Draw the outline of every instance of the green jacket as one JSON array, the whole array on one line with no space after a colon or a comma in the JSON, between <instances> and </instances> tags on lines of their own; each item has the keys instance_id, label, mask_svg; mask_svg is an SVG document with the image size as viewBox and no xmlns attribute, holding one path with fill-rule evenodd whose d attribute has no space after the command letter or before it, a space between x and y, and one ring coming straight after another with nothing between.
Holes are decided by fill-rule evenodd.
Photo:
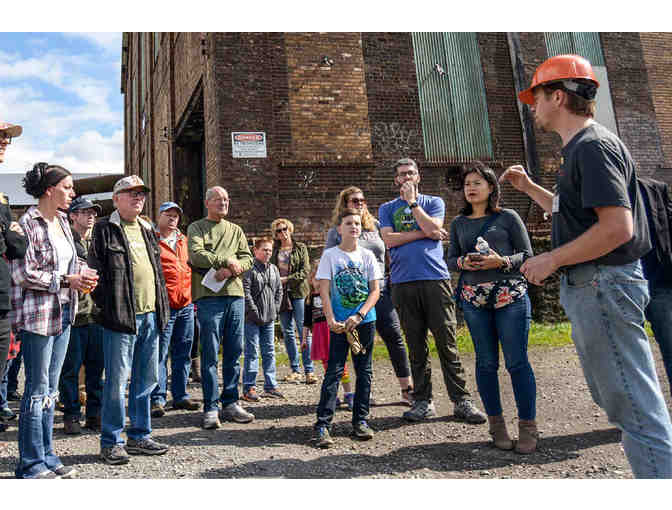
<instances>
[{"instance_id":1,"label":"green jacket","mask_svg":"<svg viewBox=\"0 0 672 510\"><path fill-rule=\"evenodd\" d=\"M224 219L217 222L204 218L191 224L187 229L189 262L192 268L192 298L194 302L203 297L226 296L235 296L244 297L242 274L236 277L230 277L217 294L201 284L202 279L210 268L219 269L227 266L227 260L234 257L241 265L244 273L251 268L253 260L245 234L239 226Z\"/></svg>"},{"instance_id":2,"label":"green jacket","mask_svg":"<svg viewBox=\"0 0 672 510\"><path fill-rule=\"evenodd\" d=\"M79 296L78 309L73 327L82 327L93 323L98 322L98 315L100 312L98 308L95 304L90 293L85 294L80 292ZM86 261L90 242L91 241L82 238L78 232L73 229L72 232L78 257Z\"/></svg>"},{"instance_id":3,"label":"green jacket","mask_svg":"<svg viewBox=\"0 0 672 510\"><path fill-rule=\"evenodd\" d=\"M304 298L308 296L310 288L307 278L310 273L310 264L308 250L305 244L292 240L293 245L290 255L288 280L287 280L289 295L292 299ZM280 250L280 241L274 241L273 248L273 253L270 262L278 266L278 253Z\"/></svg>"}]
</instances>

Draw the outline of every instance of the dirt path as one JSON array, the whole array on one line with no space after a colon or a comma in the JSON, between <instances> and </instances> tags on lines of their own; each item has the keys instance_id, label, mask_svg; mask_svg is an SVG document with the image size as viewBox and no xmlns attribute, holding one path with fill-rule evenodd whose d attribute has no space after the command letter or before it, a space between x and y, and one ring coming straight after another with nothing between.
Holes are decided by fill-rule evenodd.
<instances>
[{"instance_id":1,"label":"dirt path","mask_svg":"<svg viewBox=\"0 0 672 510\"><path fill-rule=\"evenodd\" d=\"M378 432L372 441L358 442L350 438L350 415L345 409L337 412L333 434L337 444L330 450L318 450L309 443L320 385L280 385L288 400L272 399L244 406L256 415L256 421L247 425L228 423L218 430L206 431L199 428L200 412L170 411L165 417L153 420L154 438L173 446L169 454L159 457L133 457L128 465L112 467L98 461L99 436L86 431L80 436L64 436L62 426L62 415L57 413L54 436L56 451L66 465L77 465L83 478L480 478L631 478L632 474L620 444L620 432L608 424L604 414L591 400L573 346L556 349L534 349L530 354L538 389L537 413L542 435L537 453L527 456L497 450L490 446L486 425L468 425L452 419L452 408L441 379L438 360L433 360L433 376L438 417L425 423L408 424L399 417L406 408L398 403L398 385L388 361L375 362L373 395L381 405L372 408L371 426ZM0 477L12 477L17 455L17 424L15 420L8 431L0 434ZM501 371L504 410L511 430L517 433L514 403L508 375ZM657 348L653 347L664 392L670 408L670 392ZM469 388L475 394L473 356L464 356ZM200 387L191 384L192 395L200 396ZM287 369L282 367L279 375L283 376Z\"/></svg>"}]
</instances>

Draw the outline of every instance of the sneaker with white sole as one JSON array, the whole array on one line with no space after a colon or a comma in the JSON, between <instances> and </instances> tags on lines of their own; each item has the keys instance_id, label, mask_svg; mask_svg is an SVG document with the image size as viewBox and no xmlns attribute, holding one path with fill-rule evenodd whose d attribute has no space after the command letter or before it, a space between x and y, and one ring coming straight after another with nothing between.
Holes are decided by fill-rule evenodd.
<instances>
[{"instance_id":1,"label":"sneaker with white sole","mask_svg":"<svg viewBox=\"0 0 672 510\"><path fill-rule=\"evenodd\" d=\"M371 440L374 436L374 432L365 420L360 420L353 428L353 432L355 436L359 439L366 440Z\"/></svg>"},{"instance_id":2,"label":"sneaker with white sole","mask_svg":"<svg viewBox=\"0 0 672 510\"><path fill-rule=\"evenodd\" d=\"M471 424L478 424L485 423L487 419L486 415L476 407L470 399L464 399L455 403L454 410L454 416Z\"/></svg>"},{"instance_id":3,"label":"sneaker with white sole","mask_svg":"<svg viewBox=\"0 0 672 510\"><path fill-rule=\"evenodd\" d=\"M415 400L411 409L403 413L402 417L407 420L416 422L424 420L429 418L436 417L436 410L433 402L426 400Z\"/></svg>"},{"instance_id":4,"label":"sneaker with white sole","mask_svg":"<svg viewBox=\"0 0 672 510\"><path fill-rule=\"evenodd\" d=\"M109 464L114 465L125 464L129 462L129 456L127 452L122 445L117 444L111 447L107 447L101 448L100 456L102 460Z\"/></svg>"},{"instance_id":5,"label":"sneaker with white sole","mask_svg":"<svg viewBox=\"0 0 672 510\"><path fill-rule=\"evenodd\" d=\"M75 467L69 466L61 466L52 470L52 471L62 479L75 479L79 477L79 474Z\"/></svg>"},{"instance_id":6,"label":"sneaker with white sole","mask_svg":"<svg viewBox=\"0 0 672 510\"><path fill-rule=\"evenodd\" d=\"M207 411L203 413L201 425L202 429L216 429L220 427L220 423L217 409L212 411Z\"/></svg>"},{"instance_id":7,"label":"sneaker with white sole","mask_svg":"<svg viewBox=\"0 0 672 510\"><path fill-rule=\"evenodd\" d=\"M246 411L241 407L237 401L224 407L220 412L220 419L225 420L230 420L239 423L247 423L251 422L256 418L253 414Z\"/></svg>"},{"instance_id":8,"label":"sneaker with white sole","mask_svg":"<svg viewBox=\"0 0 672 510\"><path fill-rule=\"evenodd\" d=\"M168 452L170 446L157 442L150 438L136 440L128 438L126 445L126 451L130 454L136 455L140 454L145 455L162 455Z\"/></svg>"},{"instance_id":9,"label":"sneaker with white sole","mask_svg":"<svg viewBox=\"0 0 672 510\"><path fill-rule=\"evenodd\" d=\"M315 430L315 434L313 438L313 443L314 441L316 447L321 448L327 448L331 447L334 443L334 441L331 437L328 429L324 426L320 426Z\"/></svg>"}]
</instances>

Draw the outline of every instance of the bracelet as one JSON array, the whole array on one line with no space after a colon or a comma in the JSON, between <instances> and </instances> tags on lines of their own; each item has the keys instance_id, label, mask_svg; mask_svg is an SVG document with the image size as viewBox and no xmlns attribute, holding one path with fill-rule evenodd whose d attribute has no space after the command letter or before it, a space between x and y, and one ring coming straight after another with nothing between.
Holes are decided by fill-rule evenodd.
<instances>
[{"instance_id":1,"label":"bracelet","mask_svg":"<svg viewBox=\"0 0 672 510\"><path fill-rule=\"evenodd\" d=\"M356 315L359 316L362 321L364 320L364 314L363 316L359 310L358 312L357 310Z\"/></svg>"}]
</instances>

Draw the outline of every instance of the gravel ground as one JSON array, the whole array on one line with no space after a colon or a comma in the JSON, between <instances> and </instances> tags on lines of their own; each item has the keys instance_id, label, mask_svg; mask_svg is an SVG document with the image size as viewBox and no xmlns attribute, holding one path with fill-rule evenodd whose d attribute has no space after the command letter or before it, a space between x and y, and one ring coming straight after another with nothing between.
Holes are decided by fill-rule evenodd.
<instances>
[{"instance_id":1,"label":"gravel ground","mask_svg":"<svg viewBox=\"0 0 672 510\"><path fill-rule=\"evenodd\" d=\"M244 406L257 416L252 424L224 423L222 429L205 431L199 428L201 412L169 411L163 418L153 419L153 437L172 446L169 454L157 457L135 456L125 466L108 466L99 460L99 436L86 430L79 436L64 436L61 413L57 413L54 434L55 449L65 465L76 465L82 478L95 479L300 478L322 479L339 478L438 479L442 478L501 479L524 478L633 478L620 443L620 432L608 424L604 413L591 401L574 348L532 349L530 357L536 375L538 392L537 413L541 437L537 452L526 457L491 447L486 425L469 425L455 420L442 382L438 360L433 360L433 376L438 417L423 423L410 424L399 418L406 407L400 405L398 384L388 361L374 363L374 397L379 405L372 407L370 424L377 433L372 441L360 442L350 438L350 416L346 409L337 411L332 434L337 444L329 450L315 449L310 442L320 385L281 384L286 400L268 399ZM0 434L0 478L11 478L17 458L17 424L15 420L8 431ZM504 408L510 432L517 433L514 402L508 376L502 369L500 373ZM466 354L463 358L468 376L468 386L475 395L474 358ZM653 348L669 409L670 391L657 348ZM191 395L200 396L200 385L190 384ZM279 377L285 376L287 367L279 367ZM15 411L18 403L12 402Z\"/></svg>"}]
</instances>

